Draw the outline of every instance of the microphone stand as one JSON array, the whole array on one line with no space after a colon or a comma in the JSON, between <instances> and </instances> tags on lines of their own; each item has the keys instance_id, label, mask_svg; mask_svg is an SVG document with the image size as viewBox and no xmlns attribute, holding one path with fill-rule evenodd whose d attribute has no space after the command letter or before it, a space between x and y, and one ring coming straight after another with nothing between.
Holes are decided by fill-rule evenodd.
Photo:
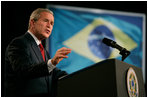
<instances>
[{"instance_id":1,"label":"microphone stand","mask_svg":"<svg viewBox=\"0 0 148 98\"><path fill-rule=\"evenodd\" d=\"M129 51L124 48L122 50L121 49L119 54L123 55L122 56L122 60L123 62L125 58L129 55L130 55L130 51Z\"/></svg>"}]
</instances>

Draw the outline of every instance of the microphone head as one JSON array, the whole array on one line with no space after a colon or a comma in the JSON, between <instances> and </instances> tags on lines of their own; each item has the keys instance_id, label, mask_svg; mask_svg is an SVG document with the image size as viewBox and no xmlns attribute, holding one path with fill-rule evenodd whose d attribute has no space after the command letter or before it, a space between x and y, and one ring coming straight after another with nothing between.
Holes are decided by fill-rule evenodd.
<instances>
[{"instance_id":1,"label":"microphone head","mask_svg":"<svg viewBox=\"0 0 148 98\"><path fill-rule=\"evenodd\" d=\"M105 37L102 41L103 43L107 45L112 47L112 46L116 44L116 42L110 39L106 38Z\"/></svg>"}]
</instances>

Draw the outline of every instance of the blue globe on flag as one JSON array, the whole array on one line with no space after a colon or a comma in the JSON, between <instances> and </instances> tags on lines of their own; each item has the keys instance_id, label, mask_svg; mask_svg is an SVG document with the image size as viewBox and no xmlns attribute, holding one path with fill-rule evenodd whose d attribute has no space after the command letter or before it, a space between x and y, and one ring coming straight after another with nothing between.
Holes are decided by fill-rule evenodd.
<instances>
[{"instance_id":1,"label":"blue globe on flag","mask_svg":"<svg viewBox=\"0 0 148 98\"><path fill-rule=\"evenodd\" d=\"M93 29L88 38L88 46L92 53L96 56L102 59L106 59L109 58L110 55L112 51L112 48L111 48L107 46L103 43L102 44L102 39L105 37L107 37L114 40L114 37L111 31L112 30L108 30L110 29L108 28L104 25L99 25L101 26L97 26L97 27Z\"/></svg>"}]
</instances>

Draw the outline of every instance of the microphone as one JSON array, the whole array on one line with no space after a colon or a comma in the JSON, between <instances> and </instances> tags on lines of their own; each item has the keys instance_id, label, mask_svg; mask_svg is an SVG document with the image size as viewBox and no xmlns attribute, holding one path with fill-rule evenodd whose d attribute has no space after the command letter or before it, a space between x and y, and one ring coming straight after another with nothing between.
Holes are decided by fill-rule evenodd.
<instances>
[{"instance_id":1,"label":"microphone","mask_svg":"<svg viewBox=\"0 0 148 98\"><path fill-rule=\"evenodd\" d=\"M127 50L119 45L114 41L110 39L106 38L105 37L102 41L103 43L107 45L113 47L111 48L115 48L119 50L121 55L122 55L122 62L130 53L131 52Z\"/></svg>"},{"instance_id":2,"label":"microphone","mask_svg":"<svg viewBox=\"0 0 148 98\"><path fill-rule=\"evenodd\" d=\"M103 41L103 43L107 45L113 47L111 48L116 48L120 51L122 51L124 48L119 45L114 41L110 39L106 38L105 38L101 41Z\"/></svg>"}]
</instances>

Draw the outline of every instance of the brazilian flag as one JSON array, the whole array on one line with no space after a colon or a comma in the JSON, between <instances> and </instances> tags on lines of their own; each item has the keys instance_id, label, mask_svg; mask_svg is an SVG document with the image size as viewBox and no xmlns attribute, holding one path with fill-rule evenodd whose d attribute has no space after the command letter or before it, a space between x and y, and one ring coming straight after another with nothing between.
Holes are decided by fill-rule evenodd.
<instances>
[{"instance_id":1,"label":"brazilian flag","mask_svg":"<svg viewBox=\"0 0 148 98\"><path fill-rule=\"evenodd\" d=\"M72 49L72 53L69 54L67 59L64 59L56 66L61 69L65 71L70 74L77 71L92 65L98 62L102 61L106 59L115 58L121 60L121 55L120 55L118 50L113 48L109 47L102 43L102 38L106 37L115 41L120 45L122 46L131 52L131 54L123 61L125 62L136 66L142 68L143 64L144 54L143 48L144 50L144 43L145 41L143 36L145 31L143 30L144 26L144 20L145 18L143 14L141 14L125 12L101 10L97 9L85 8L61 6L50 6L51 5L47 6L47 8L53 11L55 20L54 27L51 35L47 41L49 43L47 44L51 57L53 57L58 49L65 47Z\"/></svg>"}]
</instances>

